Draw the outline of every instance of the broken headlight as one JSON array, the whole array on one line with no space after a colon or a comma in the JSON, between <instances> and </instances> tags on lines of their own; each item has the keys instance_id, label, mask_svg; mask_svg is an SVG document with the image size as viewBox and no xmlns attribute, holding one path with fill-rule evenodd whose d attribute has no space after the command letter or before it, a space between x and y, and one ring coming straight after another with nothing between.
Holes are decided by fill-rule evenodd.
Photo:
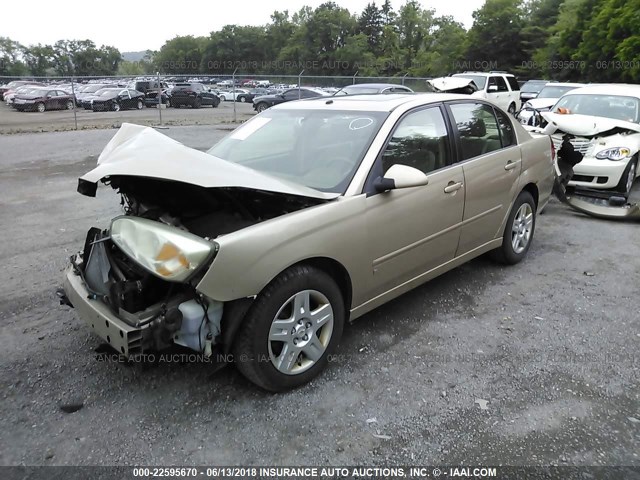
<instances>
[{"instance_id":1,"label":"broken headlight","mask_svg":"<svg viewBox=\"0 0 640 480\"><path fill-rule=\"evenodd\" d=\"M613 148L609 148L601 151L596 154L596 158L602 160L608 160L617 161L625 159L629 157L631 153L630 149L625 147L615 147Z\"/></svg>"},{"instance_id":2,"label":"broken headlight","mask_svg":"<svg viewBox=\"0 0 640 480\"><path fill-rule=\"evenodd\" d=\"M110 231L111 239L126 255L155 276L168 281L183 282L190 278L198 268L208 262L217 252L217 244L203 239L195 235L155 221L134 217L118 217L112 222Z\"/></svg>"}]
</instances>

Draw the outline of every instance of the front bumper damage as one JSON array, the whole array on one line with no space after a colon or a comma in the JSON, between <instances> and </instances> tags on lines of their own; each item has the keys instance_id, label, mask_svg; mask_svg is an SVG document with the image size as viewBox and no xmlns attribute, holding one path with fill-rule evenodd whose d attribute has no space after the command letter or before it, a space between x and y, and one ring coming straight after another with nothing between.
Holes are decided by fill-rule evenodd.
<instances>
[{"instance_id":1,"label":"front bumper damage","mask_svg":"<svg viewBox=\"0 0 640 480\"><path fill-rule=\"evenodd\" d=\"M177 344L211 357L213 346L220 342L221 336L220 327L224 303L206 298L189 285L179 284L166 286L158 284L158 280L130 278L131 273L124 274L122 268L107 251L117 249L110 241L107 233L93 227L88 232L84 250L71 257L71 263L65 271L61 303L74 307L81 319L103 340L124 357L131 358L149 351L158 351ZM144 289L161 290L161 293L149 295Z\"/></svg>"},{"instance_id":2,"label":"front bumper damage","mask_svg":"<svg viewBox=\"0 0 640 480\"><path fill-rule=\"evenodd\" d=\"M597 191L582 190L579 195L568 193L567 189L574 175L574 167L583 161L583 154L575 150L570 141L569 136L565 136L558 152L557 157L555 182L553 191L556 197L562 202L574 210L600 219L630 221L640 221L640 203L629 203L626 198L614 193L608 193Z\"/></svg>"}]
</instances>

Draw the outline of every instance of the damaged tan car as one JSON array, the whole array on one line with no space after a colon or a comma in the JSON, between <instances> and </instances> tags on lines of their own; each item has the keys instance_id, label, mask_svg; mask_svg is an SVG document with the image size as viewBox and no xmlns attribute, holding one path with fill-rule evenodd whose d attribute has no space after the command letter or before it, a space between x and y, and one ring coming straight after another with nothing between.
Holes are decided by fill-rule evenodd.
<instances>
[{"instance_id":1,"label":"damaged tan car","mask_svg":"<svg viewBox=\"0 0 640 480\"><path fill-rule=\"evenodd\" d=\"M304 384L321 372L338 343L346 321L355 319L424 282L488 251L503 263L514 264L525 258L533 239L537 212L548 202L553 184L553 147L548 137L532 138L511 116L485 101L459 94L359 96L292 102L275 107L255 116L205 153L191 149L149 128L124 124L100 156L97 167L79 179L79 192L93 197L100 181L112 187L121 195L124 212L107 227L90 229L83 250L72 258L64 280L65 299L100 337L126 357L179 344L208 356L216 348L232 353L238 368L248 379L267 390L281 391Z\"/></svg>"}]
</instances>

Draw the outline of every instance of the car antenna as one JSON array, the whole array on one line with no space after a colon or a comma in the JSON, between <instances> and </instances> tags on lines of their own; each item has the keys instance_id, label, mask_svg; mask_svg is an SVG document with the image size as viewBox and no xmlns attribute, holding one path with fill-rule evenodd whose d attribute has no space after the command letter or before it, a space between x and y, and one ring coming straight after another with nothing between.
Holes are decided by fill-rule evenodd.
<instances>
[{"instance_id":1,"label":"car antenna","mask_svg":"<svg viewBox=\"0 0 640 480\"><path fill-rule=\"evenodd\" d=\"M344 88L345 87L341 87L341 88L332 94L331 96L333 96L337 95L337 93L341 92Z\"/></svg>"}]
</instances>

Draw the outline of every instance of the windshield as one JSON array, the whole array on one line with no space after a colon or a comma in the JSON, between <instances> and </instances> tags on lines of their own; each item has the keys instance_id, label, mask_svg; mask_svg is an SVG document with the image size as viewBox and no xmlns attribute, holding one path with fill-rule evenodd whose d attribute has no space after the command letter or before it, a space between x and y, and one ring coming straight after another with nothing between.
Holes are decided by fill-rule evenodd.
<instances>
[{"instance_id":1,"label":"windshield","mask_svg":"<svg viewBox=\"0 0 640 480\"><path fill-rule=\"evenodd\" d=\"M108 88L106 89L102 89L98 90L95 94L97 96L111 96L117 94L119 90L115 89Z\"/></svg>"},{"instance_id":2,"label":"windshield","mask_svg":"<svg viewBox=\"0 0 640 480\"><path fill-rule=\"evenodd\" d=\"M339 93L346 94L374 94L378 93L381 89L374 87L363 87L351 86L347 86L342 89Z\"/></svg>"},{"instance_id":3,"label":"windshield","mask_svg":"<svg viewBox=\"0 0 640 480\"><path fill-rule=\"evenodd\" d=\"M536 93L541 91L545 85L546 82L526 82L521 88L521 92L530 93Z\"/></svg>"},{"instance_id":4,"label":"windshield","mask_svg":"<svg viewBox=\"0 0 640 480\"><path fill-rule=\"evenodd\" d=\"M538 98L559 98L568 92L579 87L571 86L547 86L542 89L537 97Z\"/></svg>"},{"instance_id":5,"label":"windshield","mask_svg":"<svg viewBox=\"0 0 640 480\"><path fill-rule=\"evenodd\" d=\"M557 113L560 108L565 109L567 114L578 114L602 117L638 123L640 122L640 117L639 113L640 107L638 98L625 96L588 94L577 94L575 95L567 95L561 98L555 105L552 111Z\"/></svg>"},{"instance_id":6,"label":"windshield","mask_svg":"<svg viewBox=\"0 0 640 480\"><path fill-rule=\"evenodd\" d=\"M231 162L325 192L343 193L388 113L384 112L370 112L307 110L267 110L241 126L210 149L207 153Z\"/></svg>"},{"instance_id":7,"label":"windshield","mask_svg":"<svg viewBox=\"0 0 640 480\"><path fill-rule=\"evenodd\" d=\"M475 84L479 90L483 90L485 86L487 77L479 75L471 75L461 74L459 75L457 74L453 77L458 77L472 79Z\"/></svg>"}]
</instances>

